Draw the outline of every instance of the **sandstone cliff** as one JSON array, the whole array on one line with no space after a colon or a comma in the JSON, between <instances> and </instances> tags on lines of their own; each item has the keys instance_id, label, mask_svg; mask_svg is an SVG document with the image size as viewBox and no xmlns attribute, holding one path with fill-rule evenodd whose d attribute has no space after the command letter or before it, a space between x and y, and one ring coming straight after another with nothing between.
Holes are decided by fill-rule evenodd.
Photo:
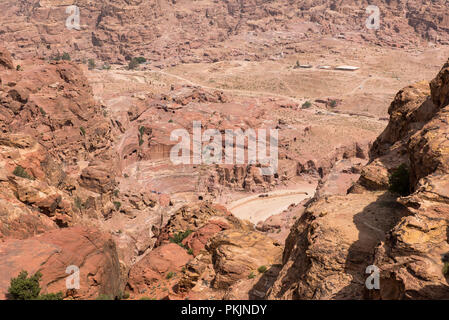
<instances>
[{"instance_id":1,"label":"sandstone cliff","mask_svg":"<svg viewBox=\"0 0 449 320\"><path fill-rule=\"evenodd\" d=\"M444 299L449 297L447 265L449 208L448 203L449 160L448 119L449 61L443 67L435 79L430 82L419 82L403 89L396 96L389 109L390 121L387 127L374 143L370 151L370 161L361 171L360 179L349 189L348 195L318 197L307 207L303 216L297 220L287 240L283 258L283 267L267 297L273 299L361 299L365 298L382 299ZM370 264L380 268L380 290L368 290L365 286L366 275L365 270ZM401 196L392 186L391 176L397 174L398 170L406 173L401 180L403 191Z\"/></svg>"}]
</instances>

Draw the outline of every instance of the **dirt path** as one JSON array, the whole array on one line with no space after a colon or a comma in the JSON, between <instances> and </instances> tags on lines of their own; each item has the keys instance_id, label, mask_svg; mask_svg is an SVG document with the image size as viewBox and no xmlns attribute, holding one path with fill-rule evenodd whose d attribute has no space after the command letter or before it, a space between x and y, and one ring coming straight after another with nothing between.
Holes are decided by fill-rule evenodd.
<instances>
[{"instance_id":1,"label":"dirt path","mask_svg":"<svg viewBox=\"0 0 449 320\"><path fill-rule=\"evenodd\" d=\"M287 190L280 190L267 193L254 195L240 199L229 204L227 207L235 216L241 219L245 219L255 224L268 218L273 215L279 214L288 208L292 204L297 204L305 199L313 196L317 185L309 184L297 189ZM267 195L269 196L260 197L263 195Z\"/></svg>"}]
</instances>

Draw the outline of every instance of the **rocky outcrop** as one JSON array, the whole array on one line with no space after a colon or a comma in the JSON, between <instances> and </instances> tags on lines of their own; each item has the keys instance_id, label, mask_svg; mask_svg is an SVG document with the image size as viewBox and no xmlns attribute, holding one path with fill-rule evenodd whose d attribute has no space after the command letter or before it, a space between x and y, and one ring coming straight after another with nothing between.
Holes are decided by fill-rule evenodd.
<instances>
[{"instance_id":1,"label":"rocky outcrop","mask_svg":"<svg viewBox=\"0 0 449 320\"><path fill-rule=\"evenodd\" d=\"M390 121L386 129L374 143L370 151L370 161L361 171L361 177L346 196L324 196L316 198L307 208L305 213L296 223L287 239L283 259L283 267L267 297L274 299L359 299L365 298L396 299L443 299L448 297L449 289L447 278L447 253L449 249L447 230L449 217L448 196L449 153L447 96L449 85L448 76L449 64L445 64L435 79L430 83L420 82L401 90L396 96L389 109ZM380 290L368 290L364 283L368 275L364 272L370 264L380 269ZM407 173L394 183L390 178L400 167ZM401 184L402 196L397 193L397 183Z\"/></svg>"},{"instance_id":2,"label":"rocky outcrop","mask_svg":"<svg viewBox=\"0 0 449 320\"><path fill-rule=\"evenodd\" d=\"M440 43L448 43L449 21L445 14L447 10L445 0L432 1L416 0L405 3L384 0L372 1L353 1L327 0L276 2L266 0L241 2L236 0L222 2L206 1L199 5L183 1L104 1L100 3L84 0L76 2L80 13L79 26L73 24L76 20L71 16L77 12L55 0L12 1L2 1L0 8L4 17L0 26L1 40L21 58L34 56L54 58L66 52L74 59L81 61L93 58L103 61L120 62L139 56L145 56L158 64L185 62L215 61L238 57L250 59L266 54L259 51L247 52L231 41L237 37L250 37L252 33L267 33L274 31L298 29L297 39L303 39L341 34L354 41L363 41L397 47L401 47L418 44L424 40ZM381 32L365 29L365 21L369 16L365 10L368 5L379 5L381 16ZM282 45L291 48L284 53L295 52L296 41L288 41ZM221 46L220 42L230 39L229 46Z\"/></svg>"},{"instance_id":3,"label":"rocky outcrop","mask_svg":"<svg viewBox=\"0 0 449 320\"><path fill-rule=\"evenodd\" d=\"M30 274L40 271L42 275L40 285L43 293L51 293L62 292L64 297L70 297L76 299L94 299L103 294L113 297L118 297L123 288L123 281L120 277L120 270L115 245L110 237L95 230L79 227L75 227L62 230L56 230L23 240L8 240L0 244L0 271L0 299L7 299L7 292L11 278L16 277L23 269ZM79 290L67 289L66 280L72 274L74 269L66 273L67 268L71 266L79 267Z\"/></svg>"}]
</instances>

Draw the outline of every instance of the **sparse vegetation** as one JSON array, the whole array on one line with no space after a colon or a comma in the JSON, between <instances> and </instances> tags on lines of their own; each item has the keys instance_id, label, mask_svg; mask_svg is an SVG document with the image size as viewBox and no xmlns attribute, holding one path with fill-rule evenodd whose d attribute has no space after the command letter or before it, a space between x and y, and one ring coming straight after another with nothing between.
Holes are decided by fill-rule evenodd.
<instances>
[{"instance_id":1,"label":"sparse vegetation","mask_svg":"<svg viewBox=\"0 0 449 320\"><path fill-rule=\"evenodd\" d=\"M296 69L300 68L300 64L298 60L297 59L295 66L292 68Z\"/></svg>"},{"instance_id":2,"label":"sparse vegetation","mask_svg":"<svg viewBox=\"0 0 449 320\"><path fill-rule=\"evenodd\" d=\"M168 280L174 277L175 273L174 272L170 272L166 275L166 279Z\"/></svg>"},{"instance_id":3,"label":"sparse vegetation","mask_svg":"<svg viewBox=\"0 0 449 320\"><path fill-rule=\"evenodd\" d=\"M81 211L84 206L84 205L80 197L76 196L78 197L75 197L74 203L76 208L80 211Z\"/></svg>"},{"instance_id":4,"label":"sparse vegetation","mask_svg":"<svg viewBox=\"0 0 449 320\"><path fill-rule=\"evenodd\" d=\"M111 69L111 65L107 62L103 64L102 69L105 70L110 70Z\"/></svg>"},{"instance_id":5,"label":"sparse vegetation","mask_svg":"<svg viewBox=\"0 0 449 320\"><path fill-rule=\"evenodd\" d=\"M302 104L302 108L305 109L309 108L313 105L312 104L310 101L306 101L306 102Z\"/></svg>"},{"instance_id":6,"label":"sparse vegetation","mask_svg":"<svg viewBox=\"0 0 449 320\"><path fill-rule=\"evenodd\" d=\"M138 130L139 130L139 136L138 134L139 140L139 146L140 146L144 143L143 136L145 131L145 127L144 126L140 126Z\"/></svg>"},{"instance_id":7,"label":"sparse vegetation","mask_svg":"<svg viewBox=\"0 0 449 320\"><path fill-rule=\"evenodd\" d=\"M88 62L88 68L89 70L93 70L96 66L95 61L94 59L89 59Z\"/></svg>"},{"instance_id":8,"label":"sparse vegetation","mask_svg":"<svg viewBox=\"0 0 449 320\"><path fill-rule=\"evenodd\" d=\"M145 63L146 61L147 60L143 57L134 57L136 58L132 58L128 65L128 69L131 70L133 70L137 68L139 64Z\"/></svg>"},{"instance_id":9,"label":"sparse vegetation","mask_svg":"<svg viewBox=\"0 0 449 320\"><path fill-rule=\"evenodd\" d=\"M406 196L410 194L411 189L409 177L409 170L405 164L401 164L397 169L393 171L389 178L389 190L394 193L396 193L402 196Z\"/></svg>"},{"instance_id":10,"label":"sparse vegetation","mask_svg":"<svg viewBox=\"0 0 449 320\"><path fill-rule=\"evenodd\" d=\"M22 65L17 65L16 67L16 71L23 71L22 67L20 66Z\"/></svg>"},{"instance_id":11,"label":"sparse vegetation","mask_svg":"<svg viewBox=\"0 0 449 320\"><path fill-rule=\"evenodd\" d=\"M259 273L265 273L267 271L267 267L263 265L264 266L261 266L257 269Z\"/></svg>"},{"instance_id":12,"label":"sparse vegetation","mask_svg":"<svg viewBox=\"0 0 449 320\"><path fill-rule=\"evenodd\" d=\"M444 262L443 268L442 271L443 275L448 276L449 274L449 262Z\"/></svg>"},{"instance_id":13,"label":"sparse vegetation","mask_svg":"<svg viewBox=\"0 0 449 320\"><path fill-rule=\"evenodd\" d=\"M14 175L20 177L25 178L30 180L34 180L34 177L33 177L27 173L25 169L19 165L17 166L16 166L13 172Z\"/></svg>"},{"instance_id":14,"label":"sparse vegetation","mask_svg":"<svg viewBox=\"0 0 449 320\"><path fill-rule=\"evenodd\" d=\"M113 300L115 299L111 296L106 294L101 294L95 299L98 300Z\"/></svg>"},{"instance_id":15,"label":"sparse vegetation","mask_svg":"<svg viewBox=\"0 0 449 320\"><path fill-rule=\"evenodd\" d=\"M184 232L181 231L177 233L175 233L173 237L170 238L170 242L175 243L179 245L184 248L186 247L182 244L182 241L190 235L193 231L192 230L188 230Z\"/></svg>"},{"instance_id":16,"label":"sparse vegetation","mask_svg":"<svg viewBox=\"0 0 449 320\"><path fill-rule=\"evenodd\" d=\"M61 292L57 292L59 293L54 293L44 294L37 297L37 300L63 300L63 293Z\"/></svg>"},{"instance_id":17,"label":"sparse vegetation","mask_svg":"<svg viewBox=\"0 0 449 320\"><path fill-rule=\"evenodd\" d=\"M39 283L42 276L41 272L37 272L33 275L29 277L27 271L22 270L18 276L18 277L10 279L10 286L8 289L9 298L13 300L62 300L63 296L62 292L45 294L41 295L40 294L41 289Z\"/></svg>"},{"instance_id":18,"label":"sparse vegetation","mask_svg":"<svg viewBox=\"0 0 449 320\"><path fill-rule=\"evenodd\" d=\"M248 279L252 279L256 277L256 275L252 272L248 275Z\"/></svg>"},{"instance_id":19,"label":"sparse vegetation","mask_svg":"<svg viewBox=\"0 0 449 320\"><path fill-rule=\"evenodd\" d=\"M68 53L64 52L61 58L61 59L66 61L70 61L71 59L70 55Z\"/></svg>"},{"instance_id":20,"label":"sparse vegetation","mask_svg":"<svg viewBox=\"0 0 449 320\"><path fill-rule=\"evenodd\" d=\"M189 255L193 255L194 253L193 254L193 249L191 248L190 247L187 251L187 252Z\"/></svg>"},{"instance_id":21,"label":"sparse vegetation","mask_svg":"<svg viewBox=\"0 0 449 320\"><path fill-rule=\"evenodd\" d=\"M44 116L46 116L47 113L45 111L41 106L39 109L41 114Z\"/></svg>"},{"instance_id":22,"label":"sparse vegetation","mask_svg":"<svg viewBox=\"0 0 449 320\"><path fill-rule=\"evenodd\" d=\"M337 101L335 100L331 100L330 102L330 106L333 108L335 108L337 105Z\"/></svg>"},{"instance_id":23,"label":"sparse vegetation","mask_svg":"<svg viewBox=\"0 0 449 320\"><path fill-rule=\"evenodd\" d=\"M85 128L81 126L80 128L80 132L82 136L85 136L86 134Z\"/></svg>"},{"instance_id":24,"label":"sparse vegetation","mask_svg":"<svg viewBox=\"0 0 449 320\"><path fill-rule=\"evenodd\" d=\"M121 207L121 202L117 201L114 201L113 203L115 207L115 208L118 212Z\"/></svg>"}]
</instances>

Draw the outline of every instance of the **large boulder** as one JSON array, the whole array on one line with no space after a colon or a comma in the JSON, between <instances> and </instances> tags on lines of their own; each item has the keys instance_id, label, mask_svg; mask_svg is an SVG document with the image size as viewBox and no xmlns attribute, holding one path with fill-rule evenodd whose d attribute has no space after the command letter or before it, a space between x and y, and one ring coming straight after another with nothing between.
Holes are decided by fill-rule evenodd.
<instances>
[{"instance_id":1,"label":"large boulder","mask_svg":"<svg viewBox=\"0 0 449 320\"><path fill-rule=\"evenodd\" d=\"M23 240L8 240L0 244L0 290L0 299L7 299L7 293L11 278L17 277L20 272L24 270L31 274L39 271L43 274L40 284L43 293L51 293L62 292L64 296L70 296L77 299L95 299L98 295L103 294L117 298L122 290L122 283L117 253L114 242L106 235L96 230L80 227L74 227L60 230L55 230ZM80 288L76 290L68 290L66 286L66 279L71 275L65 272L69 266L77 266L80 271Z\"/></svg>"}]
</instances>

